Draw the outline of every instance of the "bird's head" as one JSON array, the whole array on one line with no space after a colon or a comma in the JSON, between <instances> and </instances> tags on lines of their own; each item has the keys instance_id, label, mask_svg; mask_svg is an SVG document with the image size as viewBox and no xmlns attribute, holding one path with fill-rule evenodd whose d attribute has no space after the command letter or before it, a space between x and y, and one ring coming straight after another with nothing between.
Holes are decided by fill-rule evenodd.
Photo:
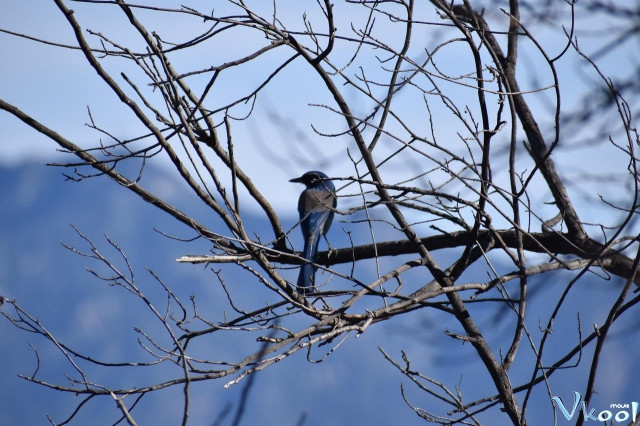
<instances>
[{"instance_id":1,"label":"bird's head","mask_svg":"<svg viewBox=\"0 0 640 426\"><path fill-rule=\"evenodd\" d=\"M297 178L291 179L290 182L302 183L309 187L314 185L320 182L327 182L328 176L322 172L318 171L310 171Z\"/></svg>"}]
</instances>

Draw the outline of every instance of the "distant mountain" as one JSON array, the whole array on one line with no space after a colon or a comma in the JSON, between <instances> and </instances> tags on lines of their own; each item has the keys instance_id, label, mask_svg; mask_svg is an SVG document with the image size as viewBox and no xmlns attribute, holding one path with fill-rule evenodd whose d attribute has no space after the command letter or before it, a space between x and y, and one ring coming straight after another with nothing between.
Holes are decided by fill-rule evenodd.
<instances>
[{"instance_id":1,"label":"distant mountain","mask_svg":"<svg viewBox=\"0 0 640 426\"><path fill-rule=\"evenodd\" d=\"M250 273L231 267L178 264L174 260L184 254L208 253L208 241L179 242L157 233L153 228L180 238L193 238L193 232L106 178L91 179L78 183L65 181L62 169L33 164L0 168L0 295L15 300L64 343L108 362L151 359L138 344L134 326L165 339L161 325L140 300L122 288L109 286L86 271L85 266L105 275L110 271L89 258L76 255L63 247L60 240L90 255L92 247L75 233L72 223L123 271L127 265L105 238L105 234L123 250L135 271L136 284L161 310L166 308L167 296L146 269L151 269L190 307L189 297L195 294L199 312L217 322L232 312L212 268L218 269L231 292L240 297L246 309L262 306L273 297ZM434 400L418 390L379 354L379 345L398 360L403 349L414 363L412 367L453 387L459 385L469 400L490 381L472 348L441 333L445 327L459 334L459 326L434 309L424 309L371 327L357 340L351 337L322 363L309 363L302 352L257 374L243 425L293 425L306 413L306 426L351 424L396 425L423 424L399 394L402 382L410 400L420 407L441 409ZM19 329L0 317L0 412L3 425L47 425L46 412L59 423L72 413L81 398L62 394L18 379L17 374L31 375L37 370L37 359L28 342L37 348L40 363L37 377L52 383L68 384L64 374L78 375L55 347L37 336ZM640 345L633 316L615 326L619 337L607 345L601 364L600 385L602 402L623 403L639 398L633 376L640 362ZM593 323L602 324L607 313L597 302L614 296L620 281L607 282L588 274L572 291L564 312L556 322L544 363L551 363L553 354L577 341L577 311L582 311L582 327L589 333ZM192 425L211 425L228 403L236 403L245 382L223 390L224 380L192 385ZM177 181L157 169L147 168L144 184L168 197L170 201L214 229L220 229L215 217ZM178 424L181 407L182 388L174 388L143 398L133 413L139 424ZM93 382L141 386L182 374L177 366L120 370L126 377L115 377L108 368L89 368L85 362L78 360ZM502 319L513 312L497 304L468 304L493 346L507 349L513 334ZM237 360L256 346L255 335L238 334L201 340L195 351L203 357ZM567 272L567 279L547 281L545 275L528 282L532 295L526 315L532 325L547 315L572 274ZM74 424L111 424L120 417L113 401L106 398L88 402ZM367 225L336 220L328 238L336 248L350 245L345 228L357 242L368 241ZM584 370L566 370L552 377L553 391L570 400L573 390L583 390L586 378ZM543 388L531 402L531 424L545 424L553 408ZM270 232L264 217L245 215L245 226L268 240ZM530 379L532 356L524 356L522 363L513 367L514 386ZM372 261L356 265L355 273L362 278L376 276L376 264ZM425 270L415 270L410 277L415 287L430 280ZM455 252L434 253L444 266L452 262ZM321 359L331 347L313 348L310 359ZM283 220L286 230L298 221L294 209ZM485 281L488 267L479 263L474 271ZM328 285L330 289L351 284L335 278ZM281 271L288 278L295 281L296 267ZM380 259L381 271L388 271L391 260ZM297 228L290 235L295 244L301 244ZM518 286L508 285L512 297L517 297ZM535 338L541 333L534 324L529 330ZM590 356L592 345L581 354L585 360ZM380 231L378 240L395 237ZM343 271L350 274L352 265L341 265ZM5 303L1 311L11 313ZM529 351L528 342L520 350ZM485 296L498 297L496 291ZM494 264L497 269L510 266Z\"/></svg>"},{"instance_id":2,"label":"distant mountain","mask_svg":"<svg viewBox=\"0 0 640 426\"><path fill-rule=\"evenodd\" d=\"M122 268L126 265L105 239L105 234L126 253L135 271L137 284L163 308L166 300L160 288L144 268L151 268L189 304L189 295L196 294L199 311L221 319L222 311L214 307L226 301L214 274L202 266L175 263L175 259L184 254L208 254L208 242L181 243L158 234L153 228L180 238L192 238L193 232L106 178L89 179L82 182L65 181L62 169L29 164L0 169L0 190L4 206L0 211L0 294L12 299L37 318L64 343L104 360L144 359L146 354L138 346L132 326L156 331L159 323L140 301L122 289L108 286L87 272L85 266L106 274L106 269L90 259L72 253L61 245L62 241L90 254L91 247L72 229L73 225ZM244 424L278 425L295 424L303 413L307 412L307 425L344 424L344 419L354 416L369 424L393 423L401 418L407 424L416 417L402 402L398 386L401 378L380 355L374 341L366 337L380 335L373 327L369 333L338 351L322 364L309 364L302 353L269 368L258 375ZM80 400L18 379L17 374L31 375L37 367L36 356L27 343L34 343L40 358L38 377L54 383L68 384L63 374L76 372L51 344L32 334L19 330L0 317L0 335L4 341L0 365L0 410L3 424L30 425L47 424L46 413L59 423L70 414ZM192 424L211 424L228 402L235 403L244 382L224 391L222 381L194 385ZM140 424L177 424L182 390L177 388L144 398L133 414ZM145 181L187 211L195 212L203 222L215 228L214 218L178 184L158 170L146 169ZM260 306L268 295L250 274L227 267L222 274L231 290L256 295L255 306ZM89 402L74 424L110 424L119 417L113 401ZM245 348L255 347L255 341L221 341L212 338L211 357L220 352L239 358ZM148 384L156 377L180 376L180 372L170 368L158 368L135 376L139 385ZM88 368L92 380L116 383L108 369ZM244 223L251 229L261 229L261 219L247 216ZM291 227L297 222L297 211L286 220ZM285 272L293 281L298 272L292 268ZM368 408L361 411L358 401L366 399ZM318 358L324 356L325 347L311 355ZM291 238L299 243L300 238L296 229ZM380 380L391 382L385 387ZM10 312L5 304L3 311Z\"/></svg>"}]
</instances>

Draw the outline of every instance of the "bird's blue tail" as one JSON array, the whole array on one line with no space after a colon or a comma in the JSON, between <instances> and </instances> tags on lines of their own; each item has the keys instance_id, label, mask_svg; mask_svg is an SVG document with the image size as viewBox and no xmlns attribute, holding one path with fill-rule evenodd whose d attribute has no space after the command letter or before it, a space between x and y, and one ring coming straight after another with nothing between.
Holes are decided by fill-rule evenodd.
<instances>
[{"instance_id":1,"label":"bird's blue tail","mask_svg":"<svg viewBox=\"0 0 640 426\"><path fill-rule=\"evenodd\" d=\"M317 268L315 265L306 262L301 265L297 283L298 291L304 295L313 289L315 282L315 275ZM321 232L316 232L317 235L312 235L310 239L305 244L302 256L303 258L315 263L317 259L317 251Z\"/></svg>"}]
</instances>

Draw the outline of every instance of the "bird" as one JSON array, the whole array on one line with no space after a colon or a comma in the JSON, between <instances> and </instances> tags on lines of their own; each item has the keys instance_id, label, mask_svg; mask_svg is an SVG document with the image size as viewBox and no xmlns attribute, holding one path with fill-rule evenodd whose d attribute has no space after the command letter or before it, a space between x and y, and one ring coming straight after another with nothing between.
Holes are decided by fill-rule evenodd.
<instances>
[{"instance_id":1,"label":"bird","mask_svg":"<svg viewBox=\"0 0 640 426\"><path fill-rule=\"evenodd\" d=\"M301 264L297 283L298 291L304 295L314 288L316 267L312 262L316 264L319 241L322 235L326 235L332 223L337 203L334 184L324 172L310 171L297 178L291 179L290 182L303 183L306 187L300 195L298 203L298 209L302 234L304 239L304 248L301 256L308 261Z\"/></svg>"}]
</instances>

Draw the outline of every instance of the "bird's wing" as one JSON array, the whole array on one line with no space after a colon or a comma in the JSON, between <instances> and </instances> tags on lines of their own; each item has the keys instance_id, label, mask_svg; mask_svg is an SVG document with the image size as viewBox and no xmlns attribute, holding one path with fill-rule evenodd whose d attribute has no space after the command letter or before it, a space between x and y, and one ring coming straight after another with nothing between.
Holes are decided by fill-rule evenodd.
<instances>
[{"instance_id":1,"label":"bird's wing","mask_svg":"<svg viewBox=\"0 0 640 426\"><path fill-rule=\"evenodd\" d=\"M335 202L335 196L330 192L322 188L318 189L314 188L308 188L300 195L298 206L298 210L300 215L302 232L305 239L312 233L318 224L321 230L329 218L333 216L332 206Z\"/></svg>"}]
</instances>

